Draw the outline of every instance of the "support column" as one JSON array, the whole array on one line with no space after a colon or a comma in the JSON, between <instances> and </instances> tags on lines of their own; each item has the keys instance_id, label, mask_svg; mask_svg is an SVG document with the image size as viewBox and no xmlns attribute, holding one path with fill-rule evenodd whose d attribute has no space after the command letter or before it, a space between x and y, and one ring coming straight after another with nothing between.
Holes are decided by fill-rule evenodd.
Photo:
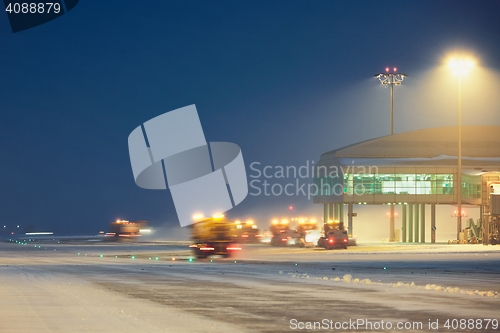
<instances>
[{"instance_id":1,"label":"support column","mask_svg":"<svg viewBox=\"0 0 500 333\"><path fill-rule=\"evenodd\" d=\"M328 221L329 217L328 211L329 213L329 204L325 203L324 206L324 215L323 222L325 226Z\"/></svg>"},{"instance_id":2,"label":"support column","mask_svg":"<svg viewBox=\"0 0 500 333\"><path fill-rule=\"evenodd\" d=\"M414 233L414 240L417 244L419 241L419 208L420 204L416 203L418 204L415 204L415 208L414 212L415 214Z\"/></svg>"},{"instance_id":3,"label":"support column","mask_svg":"<svg viewBox=\"0 0 500 333\"><path fill-rule=\"evenodd\" d=\"M421 206L421 212L420 216L421 220L420 229L420 241L421 243L425 243L425 203L422 203Z\"/></svg>"},{"instance_id":4,"label":"support column","mask_svg":"<svg viewBox=\"0 0 500 333\"><path fill-rule=\"evenodd\" d=\"M343 202L339 204L339 222L344 222L344 204Z\"/></svg>"},{"instance_id":5,"label":"support column","mask_svg":"<svg viewBox=\"0 0 500 333\"><path fill-rule=\"evenodd\" d=\"M333 215L333 208L334 204L333 203L329 203L328 206L328 218L326 222L331 221L329 220L334 220Z\"/></svg>"},{"instance_id":6,"label":"support column","mask_svg":"<svg viewBox=\"0 0 500 333\"><path fill-rule=\"evenodd\" d=\"M435 223L436 211L436 204L431 204L431 243L435 243L436 239L436 227Z\"/></svg>"},{"instance_id":7,"label":"support column","mask_svg":"<svg viewBox=\"0 0 500 333\"><path fill-rule=\"evenodd\" d=\"M408 215L409 219L408 232L408 242L413 242L413 212L414 204L409 204L409 210Z\"/></svg>"},{"instance_id":8,"label":"support column","mask_svg":"<svg viewBox=\"0 0 500 333\"><path fill-rule=\"evenodd\" d=\"M394 208L394 204L390 204L390 224L389 228L390 228L389 236L389 240L390 242L394 242L395 238L395 223Z\"/></svg>"},{"instance_id":9,"label":"support column","mask_svg":"<svg viewBox=\"0 0 500 333\"><path fill-rule=\"evenodd\" d=\"M480 215L481 225L482 235L481 233L482 238L483 242L482 240L483 245L488 245L488 231L486 227L485 218L485 206L481 205L480 206Z\"/></svg>"},{"instance_id":10,"label":"support column","mask_svg":"<svg viewBox=\"0 0 500 333\"><path fill-rule=\"evenodd\" d=\"M340 204L336 203L334 205L334 218L332 218L336 221L339 221L339 205Z\"/></svg>"},{"instance_id":11,"label":"support column","mask_svg":"<svg viewBox=\"0 0 500 333\"><path fill-rule=\"evenodd\" d=\"M489 245L490 243L489 234L490 236L489 226L490 228L490 216L486 215L483 215L482 218L483 237L483 245Z\"/></svg>"},{"instance_id":12,"label":"support column","mask_svg":"<svg viewBox=\"0 0 500 333\"><path fill-rule=\"evenodd\" d=\"M407 210L407 206L408 205L404 204L402 206L402 226L401 230L402 234L402 242L406 242L407 240L407 225L406 227L407 221L407 216L406 214Z\"/></svg>"},{"instance_id":13,"label":"support column","mask_svg":"<svg viewBox=\"0 0 500 333\"><path fill-rule=\"evenodd\" d=\"M348 203L348 234L353 234L353 203Z\"/></svg>"}]
</instances>

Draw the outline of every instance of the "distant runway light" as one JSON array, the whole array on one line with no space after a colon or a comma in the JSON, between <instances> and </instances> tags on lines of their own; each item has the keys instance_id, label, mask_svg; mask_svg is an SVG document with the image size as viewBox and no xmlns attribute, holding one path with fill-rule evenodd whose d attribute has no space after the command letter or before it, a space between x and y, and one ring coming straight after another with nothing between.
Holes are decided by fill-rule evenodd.
<instances>
[{"instance_id":1,"label":"distant runway light","mask_svg":"<svg viewBox=\"0 0 500 333\"><path fill-rule=\"evenodd\" d=\"M29 232L31 233L26 233L26 235L51 235L54 233L52 232Z\"/></svg>"}]
</instances>

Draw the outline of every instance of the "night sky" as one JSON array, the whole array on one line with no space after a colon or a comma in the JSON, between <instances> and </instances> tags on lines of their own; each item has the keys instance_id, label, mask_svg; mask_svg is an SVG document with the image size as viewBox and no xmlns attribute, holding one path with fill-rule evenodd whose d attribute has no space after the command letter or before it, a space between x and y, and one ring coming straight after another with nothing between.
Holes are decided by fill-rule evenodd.
<instances>
[{"instance_id":1,"label":"night sky","mask_svg":"<svg viewBox=\"0 0 500 333\"><path fill-rule=\"evenodd\" d=\"M169 191L144 190L135 185L128 155L127 137L132 130L149 119L168 111L195 103L208 141L229 141L241 146L248 174L253 174L248 165L257 161L263 166L301 166L318 160L321 153L364 140L389 134L389 92L372 76L391 66L409 75L401 87L396 87L395 108L395 133L423 128L456 125L456 81L443 65L448 54L456 52L474 56L478 64L464 84L463 125L499 125L500 54L499 1L238 1L110 1L82 0L73 10L51 22L22 32L11 33L6 14L0 14L0 217L4 225L67 233L97 233L115 219L146 219L157 225L179 226ZM286 213L290 204L298 211L317 211L321 217L322 207L303 196L249 196L240 205L227 213L230 217L277 214Z\"/></svg>"}]
</instances>

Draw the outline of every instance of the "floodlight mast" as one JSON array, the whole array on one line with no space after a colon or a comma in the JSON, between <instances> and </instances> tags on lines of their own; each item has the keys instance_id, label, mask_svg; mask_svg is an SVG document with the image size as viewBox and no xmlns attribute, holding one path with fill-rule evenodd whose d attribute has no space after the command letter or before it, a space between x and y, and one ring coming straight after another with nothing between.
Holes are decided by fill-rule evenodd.
<instances>
[{"instance_id":1,"label":"floodlight mast","mask_svg":"<svg viewBox=\"0 0 500 333\"><path fill-rule=\"evenodd\" d=\"M381 73L374 75L380 82L384 87L390 86L391 90L390 110L391 114L390 120L391 122L390 126L391 132L390 134L393 135L394 133L394 85L400 85L403 81L407 75L403 73L397 73L397 68L393 68L393 72L390 72L388 66L385 73Z\"/></svg>"},{"instance_id":2,"label":"floodlight mast","mask_svg":"<svg viewBox=\"0 0 500 333\"><path fill-rule=\"evenodd\" d=\"M400 85L407 76L406 74L397 72L397 68L393 67L393 72L391 72L388 66L385 73L381 73L374 75L386 89L390 85L390 134L393 135L394 133L394 85ZM394 218L395 214L394 209L394 202L390 206L390 226L389 241L395 241L395 223Z\"/></svg>"}]
</instances>

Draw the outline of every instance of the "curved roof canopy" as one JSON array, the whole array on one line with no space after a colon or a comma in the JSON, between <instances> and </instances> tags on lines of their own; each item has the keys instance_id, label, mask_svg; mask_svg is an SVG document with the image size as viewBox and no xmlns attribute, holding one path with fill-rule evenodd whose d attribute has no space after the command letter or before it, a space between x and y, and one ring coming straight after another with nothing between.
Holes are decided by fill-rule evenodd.
<instances>
[{"instance_id":1,"label":"curved roof canopy","mask_svg":"<svg viewBox=\"0 0 500 333\"><path fill-rule=\"evenodd\" d=\"M324 165L340 163L342 165L385 165L389 166L406 165L422 165L447 166L456 165L458 153L458 127L429 128L390 135L365 141L322 154L318 165ZM500 126L462 126L462 159L464 167L487 166L496 166L500 171Z\"/></svg>"}]
</instances>

